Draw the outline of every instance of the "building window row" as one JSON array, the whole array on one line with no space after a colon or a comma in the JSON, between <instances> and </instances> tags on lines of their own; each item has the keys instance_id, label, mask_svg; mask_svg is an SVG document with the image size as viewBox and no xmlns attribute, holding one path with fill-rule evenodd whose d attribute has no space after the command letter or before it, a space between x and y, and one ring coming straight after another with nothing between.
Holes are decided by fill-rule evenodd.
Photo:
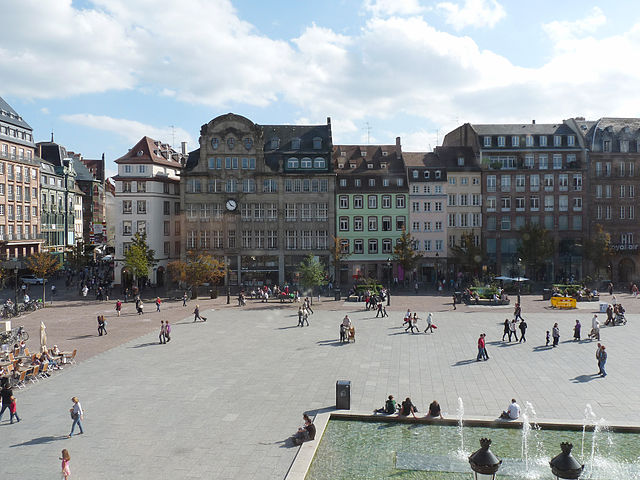
<instances>
[{"instance_id":1,"label":"building window row","mask_svg":"<svg viewBox=\"0 0 640 480\"><path fill-rule=\"evenodd\" d=\"M488 148L496 146L502 148L508 147L512 148L529 147L546 147L550 146L557 147L576 147L576 135L513 135L509 136L501 135L499 136L483 136L483 147Z\"/></svg>"},{"instance_id":2,"label":"building window row","mask_svg":"<svg viewBox=\"0 0 640 480\"><path fill-rule=\"evenodd\" d=\"M555 189L556 177L559 191L567 191L571 189L573 191L582 191L583 185L583 177L580 172L579 174L572 174L571 177L567 174L546 174L542 175L536 174L526 175L500 175L500 186L499 190L502 192L512 192L512 180L515 180L514 188L516 192L526 192L527 176L529 181L529 191L539 191L542 177L543 186L545 191L552 191ZM497 181L498 175L486 175L486 189L489 193L498 191Z\"/></svg>"},{"instance_id":3,"label":"building window row","mask_svg":"<svg viewBox=\"0 0 640 480\"><path fill-rule=\"evenodd\" d=\"M381 179L371 178L366 178L365 184L369 187L375 187L377 186L388 187L392 184L392 179L386 177ZM353 182L349 182L347 178L341 178L337 181L339 182L339 186L345 188L351 186L358 188L363 186L363 178L352 178ZM394 182L396 186L400 187L404 186L404 178L396 178Z\"/></svg>"},{"instance_id":4,"label":"building window row","mask_svg":"<svg viewBox=\"0 0 640 480\"><path fill-rule=\"evenodd\" d=\"M582 216L578 215L545 215L541 216L537 215L533 215L528 217L522 216L517 216L513 217L509 215L499 217L492 215L486 217L486 227L488 231L495 231L499 230L503 231L518 230L524 227L527 222L538 225L542 224L545 229L550 230L555 230L564 231L568 230L581 231L583 227Z\"/></svg>"},{"instance_id":5,"label":"building window row","mask_svg":"<svg viewBox=\"0 0 640 480\"><path fill-rule=\"evenodd\" d=\"M374 216L370 216L366 218L367 231L392 231L393 229L393 218L390 216L384 216L380 217ZM338 218L338 231L351 231L350 217L342 216ZM364 231L365 221L365 217L355 216L353 219L353 231ZM406 226L406 216L395 216L395 231L402 231Z\"/></svg>"},{"instance_id":6,"label":"building window row","mask_svg":"<svg viewBox=\"0 0 640 480\"><path fill-rule=\"evenodd\" d=\"M366 195L367 208L374 209L380 205L381 208L392 208L392 195ZM365 195L353 195L353 209L360 209L364 208ZM338 207L341 209L346 209L350 208L350 199L348 195L340 195L338 198ZM406 208L406 195L395 195L395 208ZM380 196L380 204L378 201Z\"/></svg>"}]
</instances>

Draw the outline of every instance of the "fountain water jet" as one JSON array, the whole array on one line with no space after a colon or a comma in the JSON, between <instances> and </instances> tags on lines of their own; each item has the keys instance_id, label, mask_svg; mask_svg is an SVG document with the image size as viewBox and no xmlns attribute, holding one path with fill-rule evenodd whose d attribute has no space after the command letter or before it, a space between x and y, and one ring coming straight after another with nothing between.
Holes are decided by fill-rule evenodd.
<instances>
[{"instance_id":1,"label":"fountain water jet","mask_svg":"<svg viewBox=\"0 0 640 480\"><path fill-rule=\"evenodd\" d=\"M461 458L465 458L468 454L465 452L464 443L463 425L464 407L463 401L461 397L458 397L457 420L458 418L458 433L460 440L460 446L458 450L458 454Z\"/></svg>"}]
</instances>

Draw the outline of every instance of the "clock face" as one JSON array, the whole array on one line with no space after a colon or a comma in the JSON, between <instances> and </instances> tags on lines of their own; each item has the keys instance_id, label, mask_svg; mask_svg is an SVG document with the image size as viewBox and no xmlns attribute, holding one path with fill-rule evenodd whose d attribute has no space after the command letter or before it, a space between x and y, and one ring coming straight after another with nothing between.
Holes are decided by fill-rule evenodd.
<instances>
[{"instance_id":1,"label":"clock face","mask_svg":"<svg viewBox=\"0 0 640 480\"><path fill-rule=\"evenodd\" d=\"M211 141L212 148L215 150L217 150L219 146L219 139L217 138L213 138Z\"/></svg>"},{"instance_id":2,"label":"clock face","mask_svg":"<svg viewBox=\"0 0 640 480\"><path fill-rule=\"evenodd\" d=\"M249 137L248 137L244 139L244 145L247 150L250 150L252 147L253 143L253 139Z\"/></svg>"},{"instance_id":3,"label":"clock face","mask_svg":"<svg viewBox=\"0 0 640 480\"><path fill-rule=\"evenodd\" d=\"M237 207L237 202L234 200L232 199L228 199L226 203L226 207L228 211L235 211Z\"/></svg>"},{"instance_id":4,"label":"clock face","mask_svg":"<svg viewBox=\"0 0 640 480\"><path fill-rule=\"evenodd\" d=\"M235 138L231 137L230 137L226 139L227 146L231 151L235 146Z\"/></svg>"}]
</instances>

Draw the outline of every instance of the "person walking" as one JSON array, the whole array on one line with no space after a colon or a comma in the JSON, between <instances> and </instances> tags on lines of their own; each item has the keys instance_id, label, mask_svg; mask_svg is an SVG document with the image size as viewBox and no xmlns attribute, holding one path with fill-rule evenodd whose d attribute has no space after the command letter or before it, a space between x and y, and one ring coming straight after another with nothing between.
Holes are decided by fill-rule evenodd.
<instances>
[{"instance_id":1,"label":"person walking","mask_svg":"<svg viewBox=\"0 0 640 480\"><path fill-rule=\"evenodd\" d=\"M309 312L307 308L303 308L303 314L302 319L303 325L300 326L304 326L304 322L306 322L307 326L309 326L308 318L309 316Z\"/></svg>"},{"instance_id":2,"label":"person walking","mask_svg":"<svg viewBox=\"0 0 640 480\"><path fill-rule=\"evenodd\" d=\"M558 346L560 335L558 324L559 323L554 323L552 330L553 343L552 346L554 347Z\"/></svg>"},{"instance_id":3,"label":"person walking","mask_svg":"<svg viewBox=\"0 0 640 480\"><path fill-rule=\"evenodd\" d=\"M122 302L118 299L115 306L115 309L117 313L117 316L120 317L121 315L122 306Z\"/></svg>"},{"instance_id":4,"label":"person walking","mask_svg":"<svg viewBox=\"0 0 640 480\"><path fill-rule=\"evenodd\" d=\"M197 304L193 312L194 316L194 322L195 324L196 320L201 320L206 322L206 317L201 317L200 314L199 305Z\"/></svg>"},{"instance_id":5,"label":"person walking","mask_svg":"<svg viewBox=\"0 0 640 480\"><path fill-rule=\"evenodd\" d=\"M157 312L159 312L161 311L160 307L162 302L160 298L161 297L157 297L155 301L156 309Z\"/></svg>"},{"instance_id":6,"label":"person walking","mask_svg":"<svg viewBox=\"0 0 640 480\"><path fill-rule=\"evenodd\" d=\"M61 454L62 456L58 459L62 461L61 467L62 469L62 476L64 480L67 480L71 474L69 464L70 460L70 456L67 449L63 449Z\"/></svg>"},{"instance_id":7,"label":"person walking","mask_svg":"<svg viewBox=\"0 0 640 480\"><path fill-rule=\"evenodd\" d=\"M486 336L483 332L479 337L477 344L478 346L478 350L477 361L486 360L490 359L489 358L486 349L485 336Z\"/></svg>"},{"instance_id":8,"label":"person walking","mask_svg":"<svg viewBox=\"0 0 640 480\"><path fill-rule=\"evenodd\" d=\"M303 321L303 310L301 305L298 309L298 325L296 325L302 327L304 326Z\"/></svg>"},{"instance_id":9,"label":"person walking","mask_svg":"<svg viewBox=\"0 0 640 480\"><path fill-rule=\"evenodd\" d=\"M8 378L1 389L0 394L0 398L2 401L2 407L0 411L0 421L2 416L7 408L11 412L10 406L11 404L11 399L13 396L13 392L9 383Z\"/></svg>"},{"instance_id":10,"label":"person walking","mask_svg":"<svg viewBox=\"0 0 640 480\"><path fill-rule=\"evenodd\" d=\"M311 302L308 297L306 298L304 303L306 304L305 308L312 314L314 313L311 307Z\"/></svg>"},{"instance_id":11,"label":"person walking","mask_svg":"<svg viewBox=\"0 0 640 480\"><path fill-rule=\"evenodd\" d=\"M581 337L581 325L578 319L576 319L576 322L574 326L574 337L573 335L574 341L580 341Z\"/></svg>"},{"instance_id":12,"label":"person walking","mask_svg":"<svg viewBox=\"0 0 640 480\"><path fill-rule=\"evenodd\" d=\"M168 319L165 323L165 343L168 343L171 339L170 335L171 333L171 326L169 321Z\"/></svg>"},{"instance_id":13,"label":"person walking","mask_svg":"<svg viewBox=\"0 0 640 480\"><path fill-rule=\"evenodd\" d=\"M516 329L516 321L515 319L510 322L509 323L509 341L510 343L512 339L512 335L514 337L516 342L518 342L518 339Z\"/></svg>"},{"instance_id":14,"label":"person walking","mask_svg":"<svg viewBox=\"0 0 640 480\"><path fill-rule=\"evenodd\" d=\"M457 301L455 293L454 293L452 297L452 300L453 310L456 310L456 305Z\"/></svg>"},{"instance_id":15,"label":"person walking","mask_svg":"<svg viewBox=\"0 0 640 480\"><path fill-rule=\"evenodd\" d=\"M607 359L607 354L606 349L604 345L602 345L601 348L600 356L599 361L599 365L600 375L605 378L607 374L605 368L606 363Z\"/></svg>"},{"instance_id":16,"label":"person walking","mask_svg":"<svg viewBox=\"0 0 640 480\"><path fill-rule=\"evenodd\" d=\"M183 294L182 299L183 305L182 305L183 307L187 305L187 294L186 290Z\"/></svg>"},{"instance_id":17,"label":"person walking","mask_svg":"<svg viewBox=\"0 0 640 480\"><path fill-rule=\"evenodd\" d=\"M589 336L593 341L593 339L600 340L600 327L597 315L594 314L593 318L592 319L592 328Z\"/></svg>"},{"instance_id":18,"label":"person walking","mask_svg":"<svg viewBox=\"0 0 640 480\"><path fill-rule=\"evenodd\" d=\"M520 322L519 327L519 328L521 332L520 343L525 342L526 344L526 337L525 339L526 331L526 330L528 326L525 320L524 319Z\"/></svg>"},{"instance_id":19,"label":"person walking","mask_svg":"<svg viewBox=\"0 0 640 480\"><path fill-rule=\"evenodd\" d=\"M601 343L599 343L598 342L597 347L595 354L596 359L599 371L598 373L600 376L602 372L601 368L601 364L600 359L602 347Z\"/></svg>"},{"instance_id":20,"label":"person walking","mask_svg":"<svg viewBox=\"0 0 640 480\"><path fill-rule=\"evenodd\" d=\"M507 317L503 323L504 327L503 330L503 334L502 341L505 341L505 337L508 336L509 336L510 328L510 323L508 318Z\"/></svg>"},{"instance_id":21,"label":"person walking","mask_svg":"<svg viewBox=\"0 0 640 480\"><path fill-rule=\"evenodd\" d=\"M161 327L159 335L159 343L162 344L166 344L166 331L165 327L164 320L161 320Z\"/></svg>"},{"instance_id":22,"label":"person walking","mask_svg":"<svg viewBox=\"0 0 640 480\"><path fill-rule=\"evenodd\" d=\"M81 422L83 418L83 411L80 403L78 397L72 397L73 407L69 410L73 421L71 431L67 438L72 438L76 424L80 430L79 434L83 434L83 428Z\"/></svg>"},{"instance_id":23,"label":"person walking","mask_svg":"<svg viewBox=\"0 0 640 480\"><path fill-rule=\"evenodd\" d=\"M378 299L377 302L377 306L376 304L377 309L376 318L380 317L378 316L384 317L383 311L382 310L383 304L381 299Z\"/></svg>"},{"instance_id":24,"label":"person walking","mask_svg":"<svg viewBox=\"0 0 640 480\"><path fill-rule=\"evenodd\" d=\"M428 329L432 334L433 332L434 327L433 322L433 314L430 312L428 312L426 320L427 326L424 331L426 334Z\"/></svg>"},{"instance_id":25,"label":"person walking","mask_svg":"<svg viewBox=\"0 0 640 480\"><path fill-rule=\"evenodd\" d=\"M144 305L142 300L138 298L137 301L137 311L138 315L142 315L143 313Z\"/></svg>"},{"instance_id":26,"label":"person walking","mask_svg":"<svg viewBox=\"0 0 640 480\"><path fill-rule=\"evenodd\" d=\"M515 305L514 312L514 318L516 321L519 320L523 320L523 319L521 315L522 309L520 303L516 303Z\"/></svg>"},{"instance_id":27,"label":"person walking","mask_svg":"<svg viewBox=\"0 0 640 480\"><path fill-rule=\"evenodd\" d=\"M98 325L98 335L100 336L105 335L107 334L106 327L106 322L103 315L98 315L97 319Z\"/></svg>"},{"instance_id":28,"label":"person walking","mask_svg":"<svg viewBox=\"0 0 640 480\"><path fill-rule=\"evenodd\" d=\"M13 424L13 418L15 417L18 423L19 421L20 423L20 419L17 413L17 405L15 397L11 396L10 401L9 407L10 415L10 423Z\"/></svg>"}]
</instances>

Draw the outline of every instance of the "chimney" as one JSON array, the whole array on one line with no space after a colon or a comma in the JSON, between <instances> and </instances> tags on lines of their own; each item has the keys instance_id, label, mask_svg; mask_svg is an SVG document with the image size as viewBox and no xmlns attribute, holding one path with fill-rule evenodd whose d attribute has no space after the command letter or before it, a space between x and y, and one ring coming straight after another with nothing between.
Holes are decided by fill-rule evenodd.
<instances>
[{"instance_id":1,"label":"chimney","mask_svg":"<svg viewBox=\"0 0 640 480\"><path fill-rule=\"evenodd\" d=\"M331 117L327 117L327 125L331 125Z\"/></svg>"},{"instance_id":2,"label":"chimney","mask_svg":"<svg viewBox=\"0 0 640 480\"><path fill-rule=\"evenodd\" d=\"M537 124L536 123L535 119L533 119L532 122L533 125Z\"/></svg>"},{"instance_id":3,"label":"chimney","mask_svg":"<svg viewBox=\"0 0 640 480\"><path fill-rule=\"evenodd\" d=\"M396 137L396 158L399 159L400 159L402 155L401 148L401 137L397 136L399 137Z\"/></svg>"},{"instance_id":4,"label":"chimney","mask_svg":"<svg viewBox=\"0 0 640 480\"><path fill-rule=\"evenodd\" d=\"M185 141L181 142L181 153L184 155L186 155L187 151L187 143L188 142Z\"/></svg>"}]
</instances>

